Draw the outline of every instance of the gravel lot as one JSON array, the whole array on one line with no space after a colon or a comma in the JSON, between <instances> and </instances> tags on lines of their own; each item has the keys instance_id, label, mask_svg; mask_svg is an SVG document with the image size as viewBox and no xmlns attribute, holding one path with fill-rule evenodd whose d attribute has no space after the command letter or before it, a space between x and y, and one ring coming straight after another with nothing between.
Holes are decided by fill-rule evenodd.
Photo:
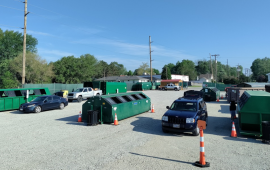
<instances>
[{"instance_id":1,"label":"gravel lot","mask_svg":"<svg viewBox=\"0 0 270 170\"><path fill-rule=\"evenodd\" d=\"M145 113L120 121L118 126L107 124L92 127L86 126L82 123L77 122L79 112L83 103L72 102L63 110L56 110L43 112L36 114L23 114L15 110L4 112L0 112L0 138L0 161L1 169L28 169L120 169L200 169L192 165L195 161L199 161L199 154L200 150L199 137L195 137L189 134L173 134L175 133L164 134L161 129L161 118L166 110L166 106L171 104L175 99L183 95L183 91L178 92L172 91L145 91L144 93L150 97L155 107L156 113ZM229 109L229 105L224 99L219 102L208 102L207 104L209 117L208 126L204 132L206 161L210 163L210 169L269 169L270 165L269 156L269 145L263 144L260 139L240 137L238 130L238 138L233 138L229 137L231 132L231 125ZM193 88L198 90L201 88Z\"/></svg>"}]
</instances>

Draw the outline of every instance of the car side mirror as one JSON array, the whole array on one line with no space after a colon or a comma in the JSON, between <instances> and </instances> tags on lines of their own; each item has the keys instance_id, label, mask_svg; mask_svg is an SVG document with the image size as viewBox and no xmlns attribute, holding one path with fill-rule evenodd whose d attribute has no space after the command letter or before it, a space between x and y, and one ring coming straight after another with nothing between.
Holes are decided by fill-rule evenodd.
<instances>
[{"instance_id":1,"label":"car side mirror","mask_svg":"<svg viewBox=\"0 0 270 170\"><path fill-rule=\"evenodd\" d=\"M168 106L165 107L168 109L170 109L170 107Z\"/></svg>"}]
</instances>

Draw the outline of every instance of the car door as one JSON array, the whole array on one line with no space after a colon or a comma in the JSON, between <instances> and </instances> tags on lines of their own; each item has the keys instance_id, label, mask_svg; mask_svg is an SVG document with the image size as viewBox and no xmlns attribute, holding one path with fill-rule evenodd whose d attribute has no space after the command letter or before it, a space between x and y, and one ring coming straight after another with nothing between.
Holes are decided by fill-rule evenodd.
<instances>
[{"instance_id":1,"label":"car door","mask_svg":"<svg viewBox=\"0 0 270 170\"><path fill-rule=\"evenodd\" d=\"M90 97L94 96L94 92L92 88L88 88L89 96Z\"/></svg>"},{"instance_id":2,"label":"car door","mask_svg":"<svg viewBox=\"0 0 270 170\"><path fill-rule=\"evenodd\" d=\"M83 99L88 98L88 92L87 88L84 88L82 92L82 97L85 98Z\"/></svg>"},{"instance_id":3,"label":"car door","mask_svg":"<svg viewBox=\"0 0 270 170\"><path fill-rule=\"evenodd\" d=\"M53 96L52 107L55 108L59 108L60 104L61 100L60 102L60 97L58 96Z\"/></svg>"},{"instance_id":4,"label":"car door","mask_svg":"<svg viewBox=\"0 0 270 170\"><path fill-rule=\"evenodd\" d=\"M53 102L52 96L48 96L50 97L47 97L44 101L42 108L44 110L48 110L52 108L52 100Z\"/></svg>"}]
</instances>

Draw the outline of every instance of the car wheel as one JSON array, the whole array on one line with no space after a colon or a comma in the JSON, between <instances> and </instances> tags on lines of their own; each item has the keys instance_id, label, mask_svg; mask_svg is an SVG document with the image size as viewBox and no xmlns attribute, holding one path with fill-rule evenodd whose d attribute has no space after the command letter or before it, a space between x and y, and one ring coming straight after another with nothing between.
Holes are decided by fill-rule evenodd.
<instances>
[{"instance_id":1,"label":"car wheel","mask_svg":"<svg viewBox=\"0 0 270 170\"><path fill-rule=\"evenodd\" d=\"M77 98L78 102L80 102L82 101L82 96L78 96L78 100Z\"/></svg>"},{"instance_id":2,"label":"car wheel","mask_svg":"<svg viewBox=\"0 0 270 170\"><path fill-rule=\"evenodd\" d=\"M97 92L96 96L100 96L99 92L98 94Z\"/></svg>"},{"instance_id":3,"label":"car wheel","mask_svg":"<svg viewBox=\"0 0 270 170\"><path fill-rule=\"evenodd\" d=\"M163 133L168 133L169 131L162 128Z\"/></svg>"},{"instance_id":4,"label":"car wheel","mask_svg":"<svg viewBox=\"0 0 270 170\"><path fill-rule=\"evenodd\" d=\"M65 106L64 103L60 103L59 107L61 110L64 109Z\"/></svg>"},{"instance_id":5,"label":"car wheel","mask_svg":"<svg viewBox=\"0 0 270 170\"><path fill-rule=\"evenodd\" d=\"M72 102L73 100L72 99L68 99L68 102Z\"/></svg>"},{"instance_id":6,"label":"car wheel","mask_svg":"<svg viewBox=\"0 0 270 170\"><path fill-rule=\"evenodd\" d=\"M192 133L194 136L198 136L199 134L199 128L197 126Z\"/></svg>"},{"instance_id":7,"label":"car wheel","mask_svg":"<svg viewBox=\"0 0 270 170\"><path fill-rule=\"evenodd\" d=\"M173 90L177 91L179 89L176 88Z\"/></svg>"},{"instance_id":8,"label":"car wheel","mask_svg":"<svg viewBox=\"0 0 270 170\"><path fill-rule=\"evenodd\" d=\"M40 113L41 111L41 107L39 106L37 106L34 111L36 113Z\"/></svg>"},{"instance_id":9,"label":"car wheel","mask_svg":"<svg viewBox=\"0 0 270 170\"><path fill-rule=\"evenodd\" d=\"M163 91L165 91L165 88L162 88Z\"/></svg>"}]
</instances>

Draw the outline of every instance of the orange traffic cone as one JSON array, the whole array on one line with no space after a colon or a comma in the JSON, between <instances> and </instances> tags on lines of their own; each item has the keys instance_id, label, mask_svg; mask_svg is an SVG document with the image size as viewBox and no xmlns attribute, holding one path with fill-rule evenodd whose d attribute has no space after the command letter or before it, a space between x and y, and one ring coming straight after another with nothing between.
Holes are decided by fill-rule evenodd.
<instances>
[{"instance_id":1,"label":"orange traffic cone","mask_svg":"<svg viewBox=\"0 0 270 170\"><path fill-rule=\"evenodd\" d=\"M154 103L152 106L151 113L155 113L154 107Z\"/></svg>"},{"instance_id":2,"label":"orange traffic cone","mask_svg":"<svg viewBox=\"0 0 270 170\"><path fill-rule=\"evenodd\" d=\"M234 121L232 121L232 126L231 137L237 137L237 135L235 127Z\"/></svg>"},{"instance_id":3,"label":"orange traffic cone","mask_svg":"<svg viewBox=\"0 0 270 170\"><path fill-rule=\"evenodd\" d=\"M115 116L114 125L118 125L117 114L115 112Z\"/></svg>"},{"instance_id":4,"label":"orange traffic cone","mask_svg":"<svg viewBox=\"0 0 270 170\"><path fill-rule=\"evenodd\" d=\"M79 113L78 122L82 122L81 111Z\"/></svg>"},{"instance_id":5,"label":"orange traffic cone","mask_svg":"<svg viewBox=\"0 0 270 170\"><path fill-rule=\"evenodd\" d=\"M205 157L204 146L204 141L203 130L204 129L200 128L200 161L196 161L195 164L195 166L202 167L210 167L210 163L205 161Z\"/></svg>"}]
</instances>

